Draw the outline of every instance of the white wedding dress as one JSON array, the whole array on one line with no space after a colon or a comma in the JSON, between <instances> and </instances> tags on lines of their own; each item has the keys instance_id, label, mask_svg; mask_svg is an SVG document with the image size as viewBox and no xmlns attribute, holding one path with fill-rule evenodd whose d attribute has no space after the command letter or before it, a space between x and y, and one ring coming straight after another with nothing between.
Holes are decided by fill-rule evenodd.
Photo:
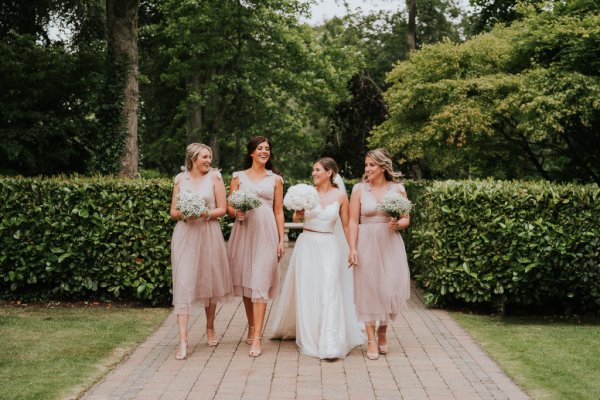
<instances>
[{"instance_id":1,"label":"white wedding dress","mask_svg":"<svg viewBox=\"0 0 600 400\"><path fill-rule=\"evenodd\" d=\"M272 325L274 339L295 339L300 352L305 355L326 359L343 358L355 347L364 342L365 336L356 317L353 301L353 273L347 266L348 248L339 219L339 203L336 201L322 208L319 204L315 209L305 212L304 229L310 229L302 232L297 239L289 265Z\"/></svg>"}]
</instances>

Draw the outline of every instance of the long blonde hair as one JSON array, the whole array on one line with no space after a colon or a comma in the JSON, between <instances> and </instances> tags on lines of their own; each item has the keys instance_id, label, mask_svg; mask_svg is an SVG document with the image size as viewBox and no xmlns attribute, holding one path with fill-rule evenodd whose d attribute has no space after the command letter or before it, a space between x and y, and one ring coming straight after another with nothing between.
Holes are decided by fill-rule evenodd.
<instances>
[{"instance_id":1,"label":"long blonde hair","mask_svg":"<svg viewBox=\"0 0 600 400\"><path fill-rule=\"evenodd\" d=\"M394 171L391 157L388 152L388 151L382 148L378 148L373 150L368 151L365 157L369 157L374 161L376 165L380 166L384 171L384 176L387 181L397 182L399 177L403 176L403 173ZM363 181L367 180L366 173L363 177Z\"/></svg>"},{"instance_id":2,"label":"long blonde hair","mask_svg":"<svg viewBox=\"0 0 600 400\"><path fill-rule=\"evenodd\" d=\"M208 146L204 144L198 143L191 143L186 147L185 163L184 167L187 171L191 171L193 167L193 162L200 154L201 150L205 149L209 151L212 158L212 149Z\"/></svg>"}]
</instances>

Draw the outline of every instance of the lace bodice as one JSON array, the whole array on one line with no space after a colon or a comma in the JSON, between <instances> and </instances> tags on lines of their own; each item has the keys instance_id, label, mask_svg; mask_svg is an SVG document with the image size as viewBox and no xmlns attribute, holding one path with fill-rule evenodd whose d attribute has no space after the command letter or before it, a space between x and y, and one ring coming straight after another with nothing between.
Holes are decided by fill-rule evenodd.
<instances>
[{"instance_id":1,"label":"lace bodice","mask_svg":"<svg viewBox=\"0 0 600 400\"><path fill-rule=\"evenodd\" d=\"M323 208L319 203L313 210L305 210L304 228L308 230L319 232L330 233L334 231L335 226L339 211L340 206L338 201L334 201Z\"/></svg>"}]
</instances>

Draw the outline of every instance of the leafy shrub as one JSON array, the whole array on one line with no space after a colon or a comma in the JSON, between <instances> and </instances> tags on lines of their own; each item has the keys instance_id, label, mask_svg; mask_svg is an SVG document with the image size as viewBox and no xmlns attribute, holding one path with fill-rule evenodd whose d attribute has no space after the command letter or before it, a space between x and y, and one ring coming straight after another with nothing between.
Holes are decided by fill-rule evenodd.
<instances>
[{"instance_id":1,"label":"leafy shrub","mask_svg":"<svg viewBox=\"0 0 600 400\"><path fill-rule=\"evenodd\" d=\"M33 178L0 178L0 193L4 202L0 205L0 245L3 250L0 254L0 297L28 299L65 299L138 300L154 304L165 304L171 300L171 284L170 241L175 223L169 216L172 187L171 179L153 179L125 180L107 177L95 178L58 178L49 179ZM227 216L219 220L225 238L229 237L232 219ZM307 182L285 179L284 190L296 183ZM227 191L232 177L223 176ZM286 210L286 221L291 221L291 212Z\"/></svg>"},{"instance_id":2,"label":"leafy shrub","mask_svg":"<svg viewBox=\"0 0 600 400\"><path fill-rule=\"evenodd\" d=\"M113 178L64 179L9 178L0 180L0 193L2 197L0 228L0 294L5 298L42 299L78 299L82 298L140 300L155 304L168 302L171 297L170 241L174 224L168 215L172 186L169 180L121 180Z\"/></svg>"},{"instance_id":3,"label":"leafy shrub","mask_svg":"<svg viewBox=\"0 0 600 400\"><path fill-rule=\"evenodd\" d=\"M549 184L545 182L453 181L443 182L405 181L408 195L415 205L410 226L402 235L406 244L412 276L426 290L426 297L431 304L504 305L519 307L561 307L567 312L600 309L600 207L598 203L600 190L594 186ZM2 178L0 182L0 193L4 201L0 206L0 297L28 299L68 299L139 300L153 304L165 304L171 300L170 242L174 224L168 215L172 188L171 179L123 180L115 178ZM232 219L226 217L220 220L223 233L228 238ZM300 181L286 179L284 189ZM346 189L350 192L355 181L346 181ZM291 221L291 213L286 210L286 221ZM229 186L230 178L224 176L225 185Z\"/></svg>"},{"instance_id":4,"label":"leafy shrub","mask_svg":"<svg viewBox=\"0 0 600 400\"><path fill-rule=\"evenodd\" d=\"M568 184L564 185L541 182L490 181L449 181L433 183L425 189L417 209L419 221L413 228L411 265L416 279L427 292L426 297L430 303L440 305L459 303L470 305L496 305L502 309L505 305L517 308L556 310L561 309L565 312L600 310L600 207L598 203L600 192L597 186Z\"/></svg>"}]
</instances>

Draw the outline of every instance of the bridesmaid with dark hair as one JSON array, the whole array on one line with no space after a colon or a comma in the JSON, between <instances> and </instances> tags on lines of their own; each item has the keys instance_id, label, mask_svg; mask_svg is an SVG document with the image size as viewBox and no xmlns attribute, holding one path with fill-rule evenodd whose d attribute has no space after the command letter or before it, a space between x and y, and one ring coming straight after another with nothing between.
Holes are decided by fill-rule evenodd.
<instances>
[{"instance_id":1,"label":"bridesmaid with dark hair","mask_svg":"<svg viewBox=\"0 0 600 400\"><path fill-rule=\"evenodd\" d=\"M225 187L219 171L211 167L212 151L207 145L192 142L186 149L185 170L175 177L170 214L172 218L178 221L173 232L171 248L173 288L173 303L178 322L180 346L175 359L182 360L187 359L187 335L189 315L192 303L199 302L204 305L207 319L206 332L208 346L215 346L219 343L214 328L214 322L217 302L233 300L233 291L225 244L218 220L226 211ZM209 210L199 217L186 218L177 208L177 195L182 191L200 192Z\"/></svg>"},{"instance_id":2,"label":"bridesmaid with dark hair","mask_svg":"<svg viewBox=\"0 0 600 400\"><path fill-rule=\"evenodd\" d=\"M283 179L272 165L271 158L272 145L266 137L258 136L249 141L244 162L244 170L234 172L230 187L230 195L238 190L256 192L262 203L258 208L245 212L235 209L229 205L227 211L229 215L236 218L227 247L235 296L242 296L248 321L248 335L246 342L251 345L249 356L258 357L262 352L261 345L262 333L267 304L277 293L280 276L278 263L284 252Z\"/></svg>"},{"instance_id":3,"label":"bridesmaid with dark hair","mask_svg":"<svg viewBox=\"0 0 600 400\"><path fill-rule=\"evenodd\" d=\"M410 215L404 215L396 220L377 208L380 201L387 194L397 194L406 197L405 187L396 180L401 174L393 170L391 157L385 149L376 149L368 152L365 158L365 172L362 182L355 185L351 194L349 214L349 227L350 245L349 263L354 266L354 295L357 317L365 323L368 339L367 358L374 360L388 351L387 328L389 321L394 320L399 312L406 308L410 293L410 278L406 252L402 237L398 232L408 227L410 223Z\"/></svg>"}]
</instances>

